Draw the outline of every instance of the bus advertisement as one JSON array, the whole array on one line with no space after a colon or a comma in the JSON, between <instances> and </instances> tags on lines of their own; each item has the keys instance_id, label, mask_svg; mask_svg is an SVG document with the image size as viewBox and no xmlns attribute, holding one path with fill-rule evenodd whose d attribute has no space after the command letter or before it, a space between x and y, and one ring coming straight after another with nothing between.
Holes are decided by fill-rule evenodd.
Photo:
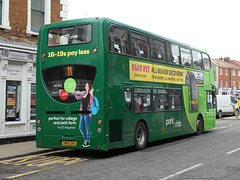
<instances>
[{"instance_id":1,"label":"bus advertisement","mask_svg":"<svg viewBox=\"0 0 240 180\"><path fill-rule=\"evenodd\" d=\"M106 151L110 149L133 146L138 150L144 149L149 142L193 133L200 134L204 131L215 127L216 113L214 77L213 69L210 57L206 51L112 20L107 18L87 18L54 23L43 26L39 32L37 60L36 103L36 145L40 148L48 147L53 148L89 149Z\"/></svg>"}]
</instances>

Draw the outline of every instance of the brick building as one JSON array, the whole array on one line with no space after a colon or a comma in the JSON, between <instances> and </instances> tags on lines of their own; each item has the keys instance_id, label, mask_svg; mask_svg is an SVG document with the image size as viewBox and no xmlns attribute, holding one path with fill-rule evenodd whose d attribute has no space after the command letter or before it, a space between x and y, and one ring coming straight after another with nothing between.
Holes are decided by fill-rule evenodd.
<instances>
[{"instance_id":1,"label":"brick building","mask_svg":"<svg viewBox=\"0 0 240 180\"><path fill-rule=\"evenodd\" d=\"M233 61L228 58L220 59L222 58L218 59L212 59L213 63L214 70L215 74L215 84L217 88L218 92L218 94L236 94L240 88L240 62L239 65L235 62Z\"/></svg>"},{"instance_id":2,"label":"brick building","mask_svg":"<svg viewBox=\"0 0 240 180\"><path fill-rule=\"evenodd\" d=\"M3 138L35 135L35 114L36 100L35 96L36 84L36 57L38 37L38 31L42 25L60 21L67 19L67 0L0 0L0 78L1 76L0 85L0 139Z\"/></svg>"}]
</instances>

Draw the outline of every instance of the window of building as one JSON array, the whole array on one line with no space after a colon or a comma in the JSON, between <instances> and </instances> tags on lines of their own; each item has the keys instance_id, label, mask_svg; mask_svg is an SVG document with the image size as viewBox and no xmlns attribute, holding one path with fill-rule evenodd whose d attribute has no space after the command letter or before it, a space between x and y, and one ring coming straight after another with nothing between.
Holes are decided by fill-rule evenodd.
<instances>
[{"instance_id":1,"label":"window of building","mask_svg":"<svg viewBox=\"0 0 240 180\"><path fill-rule=\"evenodd\" d=\"M202 58L202 57L201 53L193 50L192 52L193 60L193 67L197 69L203 69Z\"/></svg>"},{"instance_id":2,"label":"window of building","mask_svg":"<svg viewBox=\"0 0 240 180\"><path fill-rule=\"evenodd\" d=\"M154 112L161 111L167 111L168 109L168 90L166 89L155 89L154 87L153 92L153 108Z\"/></svg>"},{"instance_id":3,"label":"window of building","mask_svg":"<svg viewBox=\"0 0 240 180\"><path fill-rule=\"evenodd\" d=\"M176 89L169 89L169 100L170 110L174 111L175 110L181 110L182 108L182 90Z\"/></svg>"},{"instance_id":4,"label":"window of building","mask_svg":"<svg viewBox=\"0 0 240 180\"><path fill-rule=\"evenodd\" d=\"M148 37L140 34L135 33L131 33L131 38L132 46L133 56L144 58L149 58L149 48Z\"/></svg>"},{"instance_id":5,"label":"window of building","mask_svg":"<svg viewBox=\"0 0 240 180\"><path fill-rule=\"evenodd\" d=\"M209 56L207 54L203 54L203 58L204 70L209 71L211 70L211 64Z\"/></svg>"},{"instance_id":6,"label":"window of building","mask_svg":"<svg viewBox=\"0 0 240 180\"><path fill-rule=\"evenodd\" d=\"M38 32L41 26L45 24L50 24L51 22L51 0L28 0L28 10L27 23L27 27L26 34L29 35L38 35Z\"/></svg>"},{"instance_id":7,"label":"window of building","mask_svg":"<svg viewBox=\"0 0 240 180\"><path fill-rule=\"evenodd\" d=\"M11 30L9 18L9 0L0 0L0 28L5 30L9 31Z\"/></svg>"},{"instance_id":8,"label":"window of building","mask_svg":"<svg viewBox=\"0 0 240 180\"><path fill-rule=\"evenodd\" d=\"M174 64L179 65L180 63L180 59L179 46L177 45L168 43L167 48L168 62Z\"/></svg>"},{"instance_id":9,"label":"window of building","mask_svg":"<svg viewBox=\"0 0 240 180\"><path fill-rule=\"evenodd\" d=\"M6 88L6 121L21 121L20 116L20 109L21 111L20 105L21 97L20 99L21 91L21 83L17 81L7 81Z\"/></svg>"},{"instance_id":10,"label":"window of building","mask_svg":"<svg viewBox=\"0 0 240 180\"><path fill-rule=\"evenodd\" d=\"M2 0L0 0L0 25L2 25Z\"/></svg>"},{"instance_id":11,"label":"window of building","mask_svg":"<svg viewBox=\"0 0 240 180\"><path fill-rule=\"evenodd\" d=\"M145 112L149 112L153 111L151 109L151 89L149 88L134 88L134 112L137 113Z\"/></svg>"},{"instance_id":12,"label":"window of building","mask_svg":"<svg viewBox=\"0 0 240 180\"><path fill-rule=\"evenodd\" d=\"M128 30L123 29L115 26L111 26L108 33L108 43L109 51L121 54L126 54L131 55L130 45L129 34Z\"/></svg>"},{"instance_id":13,"label":"window of building","mask_svg":"<svg viewBox=\"0 0 240 180\"><path fill-rule=\"evenodd\" d=\"M228 69L225 69L225 75L228 75Z\"/></svg>"},{"instance_id":14,"label":"window of building","mask_svg":"<svg viewBox=\"0 0 240 180\"><path fill-rule=\"evenodd\" d=\"M233 70L233 76L235 76L235 70Z\"/></svg>"},{"instance_id":15,"label":"window of building","mask_svg":"<svg viewBox=\"0 0 240 180\"><path fill-rule=\"evenodd\" d=\"M222 68L220 68L220 75L223 75L222 70Z\"/></svg>"},{"instance_id":16,"label":"window of building","mask_svg":"<svg viewBox=\"0 0 240 180\"><path fill-rule=\"evenodd\" d=\"M233 81L233 87L235 85L235 81Z\"/></svg>"},{"instance_id":17,"label":"window of building","mask_svg":"<svg viewBox=\"0 0 240 180\"><path fill-rule=\"evenodd\" d=\"M228 80L226 80L225 83L225 87L228 87Z\"/></svg>"},{"instance_id":18,"label":"window of building","mask_svg":"<svg viewBox=\"0 0 240 180\"><path fill-rule=\"evenodd\" d=\"M44 25L44 0L31 0L31 30L37 32L39 31L40 27Z\"/></svg>"},{"instance_id":19,"label":"window of building","mask_svg":"<svg viewBox=\"0 0 240 180\"><path fill-rule=\"evenodd\" d=\"M30 112L31 110L30 115L30 120L36 120L36 86L37 85L33 84L31 86L31 101L30 105L31 103Z\"/></svg>"},{"instance_id":20,"label":"window of building","mask_svg":"<svg viewBox=\"0 0 240 180\"><path fill-rule=\"evenodd\" d=\"M238 76L240 76L240 71L238 71Z\"/></svg>"},{"instance_id":21,"label":"window of building","mask_svg":"<svg viewBox=\"0 0 240 180\"><path fill-rule=\"evenodd\" d=\"M181 58L181 62L183 66L190 67L192 66L192 63L191 58L192 60L190 50L185 48L180 47Z\"/></svg>"},{"instance_id":22,"label":"window of building","mask_svg":"<svg viewBox=\"0 0 240 180\"><path fill-rule=\"evenodd\" d=\"M151 52L152 60L154 60L162 62L166 62L166 58L165 43L164 41L159 40L151 38Z\"/></svg>"},{"instance_id":23,"label":"window of building","mask_svg":"<svg viewBox=\"0 0 240 180\"><path fill-rule=\"evenodd\" d=\"M240 80L238 83L238 87L240 90Z\"/></svg>"},{"instance_id":24,"label":"window of building","mask_svg":"<svg viewBox=\"0 0 240 180\"><path fill-rule=\"evenodd\" d=\"M220 87L224 86L223 85L223 80L221 78L220 83Z\"/></svg>"}]
</instances>

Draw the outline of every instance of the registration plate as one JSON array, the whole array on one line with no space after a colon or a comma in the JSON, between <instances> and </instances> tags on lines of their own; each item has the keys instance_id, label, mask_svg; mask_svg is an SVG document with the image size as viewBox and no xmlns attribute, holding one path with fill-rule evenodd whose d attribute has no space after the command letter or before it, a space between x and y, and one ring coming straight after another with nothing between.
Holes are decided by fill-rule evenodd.
<instances>
[{"instance_id":1,"label":"registration plate","mask_svg":"<svg viewBox=\"0 0 240 180\"><path fill-rule=\"evenodd\" d=\"M77 146L77 141L62 141L62 145L65 146Z\"/></svg>"}]
</instances>

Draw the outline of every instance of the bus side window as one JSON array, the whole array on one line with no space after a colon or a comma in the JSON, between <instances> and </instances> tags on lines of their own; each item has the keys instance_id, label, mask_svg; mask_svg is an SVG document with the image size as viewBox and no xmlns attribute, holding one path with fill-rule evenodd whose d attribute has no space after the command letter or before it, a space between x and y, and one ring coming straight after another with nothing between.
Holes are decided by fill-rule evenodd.
<instances>
[{"instance_id":1,"label":"bus side window","mask_svg":"<svg viewBox=\"0 0 240 180\"><path fill-rule=\"evenodd\" d=\"M109 28L108 37L108 43L109 51L121 54L125 54L130 55L131 53L130 48L129 31L118 27L112 26Z\"/></svg>"},{"instance_id":2,"label":"bus side window","mask_svg":"<svg viewBox=\"0 0 240 180\"><path fill-rule=\"evenodd\" d=\"M203 69L202 58L202 57L201 53L193 50L192 52L193 60L193 67L197 69Z\"/></svg>"},{"instance_id":3,"label":"bus side window","mask_svg":"<svg viewBox=\"0 0 240 180\"><path fill-rule=\"evenodd\" d=\"M210 91L207 91L207 109L210 109L215 108L215 101L214 92Z\"/></svg>"},{"instance_id":4,"label":"bus side window","mask_svg":"<svg viewBox=\"0 0 240 180\"><path fill-rule=\"evenodd\" d=\"M158 61L162 62L166 62L166 56L165 45L164 41L159 40L151 38L151 51L152 59Z\"/></svg>"},{"instance_id":5,"label":"bus side window","mask_svg":"<svg viewBox=\"0 0 240 180\"><path fill-rule=\"evenodd\" d=\"M145 58L149 58L149 48L148 37L146 36L134 33L131 33L131 37L133 52L133 56L135 56Z\"/></svg>"},{"instance_id":6,"label":"bus side window","mask_svg":"<svg viewBox=\"0 0 240 180\"><path fill-rule=\"evenodd\" d=\"M174 111L177 110L181 110L182 108L182 90L176 89L169 89L169 96L170 102L169 100L170 104L170 110Z\"/></svg>"},{"instance_id":7,"label":"bus side window","mask_svg":"<svg viewBox=\"0 0 240 180\"><path fill-rule=\"evenodd\" d=\"M192 60L190 50L185 48L180 47L181 57L181 61L183 66L190 67L192 66L192 61L191 58Z\"/></svg>"},{"instance_id":8,"label":"bus side window","mask_svg":"<svg viewBox=\"0 0 240 180\"><path fill-rule=\"evenodd\" d=\"M134 113L149 112L153 111L151 109L151 89L149 88L134 88Z\"/></svg>"},{"instance_id":9,"label":"bus side window","mask_svg":"<svg viewBox=\"0 0 240 180\"><path fill-rule=\"evenodd\" d=\"M210 59L208 55L204 54L203 55L203 60L204 70L209 71L210 71L211 67Z\"/></svg>"},{"instance_id":10,"label":"bus side window","mask_svg":"<svg viewBox=\"0 0 240 180\"><path fill-rule=\"evenodd\" d=\"M128 87L125 87L124 91L124 95L126 107L130 110L132 110L132 88Z\"/></svg>"},{"instance_id":11,"label":"bus side window","mask_svg":"<svg viewBox=\"0 0 240 180\"><path fill-rule=\"evenodd\" d=\"M155 89L154 87L153 92L153 108L154 112L163 111L167 111L168 109L168 90L166 89Z\"/></svg>"},{"instance_id":12,"label":"bus side window","mask_svg":"<svg viewBox=\"0 0 240 180\"><path fill-rule=\"evenodd\" d=\"M180 65L180 59L179 46L174 44L168 43L167 46L167 52L168 58L168 62L172 64Z\"/></svg>"}]
</instances>

